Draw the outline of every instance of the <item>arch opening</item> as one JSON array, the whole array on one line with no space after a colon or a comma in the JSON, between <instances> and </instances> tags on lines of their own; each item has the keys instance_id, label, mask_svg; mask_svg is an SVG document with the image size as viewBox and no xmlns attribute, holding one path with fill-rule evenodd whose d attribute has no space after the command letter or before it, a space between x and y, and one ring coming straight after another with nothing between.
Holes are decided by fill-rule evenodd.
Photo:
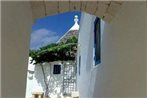
<instances>
[{"instance_id":1,"label":"arch opening","mask_svg":"<svg viewBox=\"0 0 147 98\"><path fill-rule=\"evenodd\" d=\"M32 27L31 39L30 44L30 54L28 66L26 92L26 98L31 97L33 92L33 96L37 92L44 93L44 96L56 97L59 96L61 97L66 96L70 96L72 91L75 91L76 89L76 50L75 50L77 46L79 26L80 20L81 12L74 11L72 12L67 12L55 15L47 16L43 18L41 18L35 21ZM73 83L69 81L65 78L71 77L71 75L75 77L70 78L72 79ZM54 75L55 71L60 72L60 74L55 74ZM40 58L36 59L34 58L38 57L38 56L42 56ZM43 51L48 51L46 52L42 54ZM70 88L69 85L74 85ZM53 66L55 65L59 65L57 67ZM70 52L75 52L73 53L75 54L71 53ZM38 55L35 57L33 56ZM39 55L38 54L42 53Z\"/></svg>"}]
</instances>

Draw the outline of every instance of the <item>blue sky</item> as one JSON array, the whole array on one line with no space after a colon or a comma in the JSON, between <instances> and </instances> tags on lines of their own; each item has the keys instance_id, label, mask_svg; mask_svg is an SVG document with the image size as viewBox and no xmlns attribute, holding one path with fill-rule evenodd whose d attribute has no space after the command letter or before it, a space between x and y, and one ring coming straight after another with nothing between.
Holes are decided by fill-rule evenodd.
<instances>
[{"instance_id":1,"label":"blue sky","mask_svg":"<svg viewBox=\"0 0 147 98\"><path fill-rule=\"evenodd\" d=\"M81 12L67 12L65 13L59 14L51 16L49 16L36 20L32 27L31 39L30 44L30 49L38 49L43 46L51 43L54 43L70 29L74 24L74 16L77 15L78 15L79 19L80 22Z\"/></svg>"}]
</instances>

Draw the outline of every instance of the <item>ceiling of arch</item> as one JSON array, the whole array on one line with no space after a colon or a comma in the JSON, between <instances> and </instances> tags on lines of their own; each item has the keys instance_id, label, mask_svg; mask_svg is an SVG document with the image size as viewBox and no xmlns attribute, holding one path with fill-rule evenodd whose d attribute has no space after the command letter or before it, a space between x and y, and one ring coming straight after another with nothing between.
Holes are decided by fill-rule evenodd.
<instances>
[{"instance_id":1,"label":"ceiling of arch","mask_svg":"<svg viewBox=\"0 0 147 98\"><path fill-rule=\"evenodd\" d=\"M31 6L33 17L34 20L38 18L44 17L49 15L53 15L69 11L83 11L93 15L97 16L107 22L110 22L119 10L121 6L123 3L123 1L111 1L113 0L109 1L81 1L83 0L77 1L74 0L70 1L72 0L69 0L65 1L31 1Z\"/></svg>"}]
</instances>

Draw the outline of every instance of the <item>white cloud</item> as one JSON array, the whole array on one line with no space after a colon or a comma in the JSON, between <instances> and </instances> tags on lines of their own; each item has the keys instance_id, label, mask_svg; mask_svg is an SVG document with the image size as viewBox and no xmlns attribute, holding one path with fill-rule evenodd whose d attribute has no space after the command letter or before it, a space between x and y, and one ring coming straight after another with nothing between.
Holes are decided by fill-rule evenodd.
<instances>
[{"instance_id":1,"label":"white cloud","mask_svg":"<svg viewBox=\"0 0 147 98\"><path fill-rule=\"evenodd\" d=\"M33 32L32 31L31 38L31 47L30 45L31 49L37 49L41 47L42 46L52 43L56 42L59 38L59 37L56 32L53 32L48 30L44 28L37 30Z\"/></svg>"}]
</instances>

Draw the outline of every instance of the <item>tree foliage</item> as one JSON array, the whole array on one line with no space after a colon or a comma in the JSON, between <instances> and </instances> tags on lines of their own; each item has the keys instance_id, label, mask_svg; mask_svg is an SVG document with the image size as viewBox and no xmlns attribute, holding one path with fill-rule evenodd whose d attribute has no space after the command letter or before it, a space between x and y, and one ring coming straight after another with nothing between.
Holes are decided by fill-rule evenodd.
<instances>
[{"instance_id":1,"label":"tree foliage","mask_svg":"<svg viewBox=\"0 0 147 98\"><path fill-rule=\"evenodd\" d=\"M39 63L50 62L54 61L58 61L61 60L59 61L75 60L76 53L77 47L77 38L74 36L73 36L71 37L70 38L65 41L67 42L62 43L64 42L58 43L49 44L45 46L44 46L37 50L30 50L30 53L29 54L32 58L33 61L34 59L36 64Z\"/></svg>"}]
</instances>

